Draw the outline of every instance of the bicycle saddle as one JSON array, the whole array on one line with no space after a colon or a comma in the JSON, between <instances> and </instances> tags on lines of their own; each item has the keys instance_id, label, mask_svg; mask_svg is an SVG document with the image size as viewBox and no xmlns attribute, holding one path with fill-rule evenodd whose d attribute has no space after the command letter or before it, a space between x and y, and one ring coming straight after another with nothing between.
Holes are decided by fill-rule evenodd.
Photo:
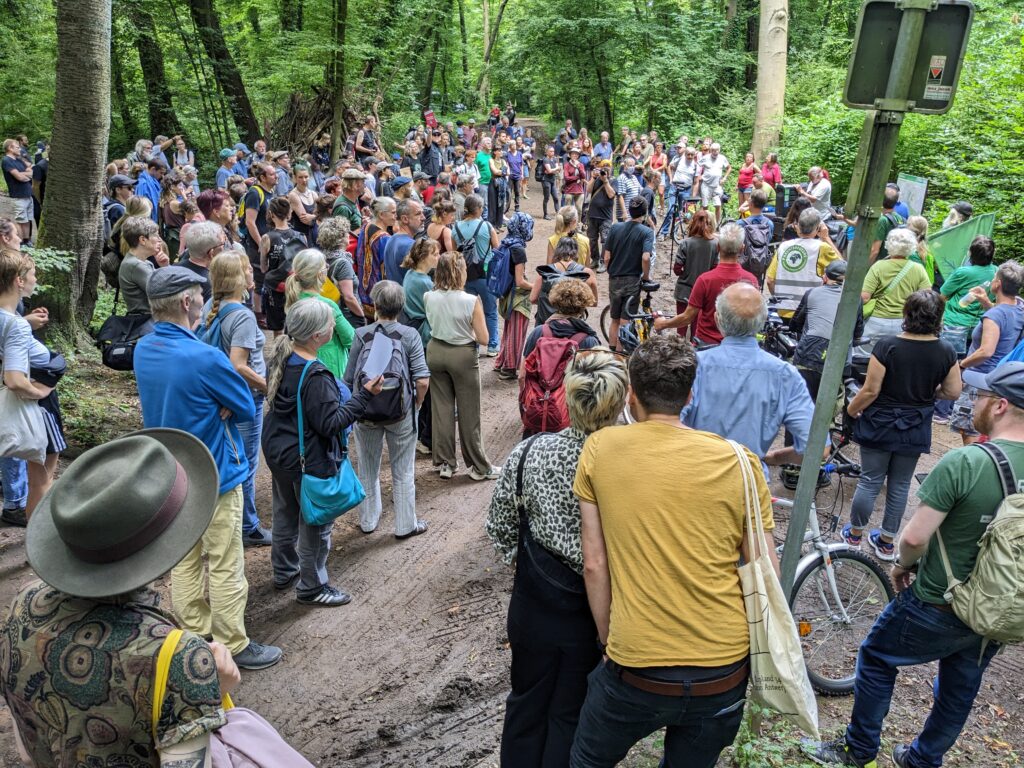
<instances>
[{"instance_id":1,"label":"bicycle saddle","mask_svg":"<svg viewBox=\"0 0 1024 768\"><path fill-rule=\"evenodd\" d=\"M641 290L648 293L652 293L658 291L660 287L660 283L652 281L645 281L641 283Z\"/></svg>"}]
</instances>

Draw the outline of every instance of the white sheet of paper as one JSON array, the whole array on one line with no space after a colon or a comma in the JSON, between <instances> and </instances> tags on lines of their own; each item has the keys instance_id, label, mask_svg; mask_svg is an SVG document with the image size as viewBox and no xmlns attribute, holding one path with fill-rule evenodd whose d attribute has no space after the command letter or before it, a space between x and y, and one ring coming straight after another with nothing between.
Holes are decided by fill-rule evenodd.
<instances>
[{"instance_id":1,"label":"white sheet of paper","mask_svg":"<svg viewBox=\"0 0 1024 768\"><path fill-rule=\"evenodd\" d=\"M362 371L367 380L371 380L381 375L387 367L393 350L392 340L382 334L375 334Z\"/></svg>"}]
</instances>

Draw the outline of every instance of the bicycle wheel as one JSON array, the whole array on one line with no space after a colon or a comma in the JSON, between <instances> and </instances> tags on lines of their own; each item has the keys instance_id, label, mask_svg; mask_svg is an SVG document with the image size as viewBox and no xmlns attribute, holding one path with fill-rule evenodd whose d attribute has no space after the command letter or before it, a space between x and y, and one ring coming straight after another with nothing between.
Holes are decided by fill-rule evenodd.
<instances>
[{"instance_id":1,"label":"bicycle wheel","mask_svg":"<svg viewBox=\"0 0 1024 768\"><path fill-rule=\"evenodd\" d=\"M858 551L840 550L831 553L831 569L825 565L824 559L820 556L797 575L790 598L790 607L800 635L809 678L816 691L829 696L846 695L853 691L858 649L878 617L895 594L888 576L874 560ZM828 578L830 569L834 575L836 588L834 593ZM843 608L849 620L843 619Z\"/></svg>"},{"instance_id":2,"label":"bicycle wheel","mask_svg":"<svg viewBox=\"0 0 1024 768\"><path fill-rule=\"evenodd\" d=\"M599 322L601 332L607 344L611 345L612 341L610 335L610 305L606 305L602 310Z\"/></svg>"},{"instance_id":3,"label":"bicycle wheel","mask_svg":"<svg viewBox=\"0 0 1024 768\"><path fill-rule=\"evenodd\" d=\"M671 235L672 241L677 247L686 237L686 229L687 223L684 215L679 215L674 218L671 227Z\"/></svg>"}]
</instances>

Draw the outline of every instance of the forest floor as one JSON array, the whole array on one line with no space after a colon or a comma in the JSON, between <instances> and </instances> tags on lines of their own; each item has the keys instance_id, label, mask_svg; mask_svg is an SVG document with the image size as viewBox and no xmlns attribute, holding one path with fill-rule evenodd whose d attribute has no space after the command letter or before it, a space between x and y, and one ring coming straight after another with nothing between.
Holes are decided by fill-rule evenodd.
<instances>
[{"instance_id":1,"label":"forest floor","mask_svg":"<svg viewBox=\"0 0 1024 768\"><path fill-rule=\"evenodd\" d=\"M440 481L428 458L417 457L417 512L431 524L428 534L401 542L393 539L393 516L387 504L379 529L370 536L359 532L353 513L337 521L328 567L333 583L354 595L351 605L336 609L308 608L272 588L269 548L246 551L246 566L250 589L246 624L253 639L282 646L284 661L269 670L245 673L235 701L262 714L311 761L322 767L434 766L438 768L497 767L505 695L508 691L510 654L504 625L513 572L497 558L483 528L493 483L474 483L462 470L450 481ZM1024 677L1024 650L1011 649L991 664L967 728L946 762L954 766L1016 766L1024 755L1024 694L1017 686ZM101 368L93 354L80 353L60 389L72 443L91 444L139 427L139 411L132 378ZM484 441L493 463L501 463L520 436L516 383L498 380L490 359L482 359ZM757 737L745 730L719 766L804 766L796 749L798 735L769 716ZM911 739L929 712L934 668L914 668L900 675L884 735L886 747ZM23 557L23 529L0 527L0 605L34 576ZM528 248L531 267L543 262L552 223L540 220L540 191L535 181L523 208L537 219L535 236ZM845 725L853 698L819 698L823 735L830 737ZM657 733L637 746L623 764L635 768L657 766L661 739ZM0 709L0 766L17 766L8 710ZM265 523L271 525L270 474L261 466L257 484L257 504ZM673 307L667 248L654 273L664 285L658 297L661 310ZM922 471L956 444L948 430L935 429L935 453L922 459ZM390 480L386 468L381 479L385 499L390 498ZM854 483L844 481L845 514ZM158 585L166 596L166 579ZM603 293L608 280L599 278Z\"/></svg>"}]
</instances>

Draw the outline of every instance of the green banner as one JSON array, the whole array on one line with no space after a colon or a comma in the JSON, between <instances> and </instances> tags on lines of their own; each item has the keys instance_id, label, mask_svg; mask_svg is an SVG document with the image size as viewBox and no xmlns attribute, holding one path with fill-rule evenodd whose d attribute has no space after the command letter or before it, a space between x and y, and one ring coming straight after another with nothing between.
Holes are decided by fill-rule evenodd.
<instances>
[{"instance_id":1,"label":"green banner","mask_svg":"<svg viewBox=\"0 0 1024 768\"><path fill-rule=\"evenodd\" d=\"M944 277L948 277L956 268L966 263L970 244L977 235L991 236L994 228L994 214L988 213L974 216L963 223L928 236L928 245L935 259L936 266Z\"/></svg>"}]
</instances>

